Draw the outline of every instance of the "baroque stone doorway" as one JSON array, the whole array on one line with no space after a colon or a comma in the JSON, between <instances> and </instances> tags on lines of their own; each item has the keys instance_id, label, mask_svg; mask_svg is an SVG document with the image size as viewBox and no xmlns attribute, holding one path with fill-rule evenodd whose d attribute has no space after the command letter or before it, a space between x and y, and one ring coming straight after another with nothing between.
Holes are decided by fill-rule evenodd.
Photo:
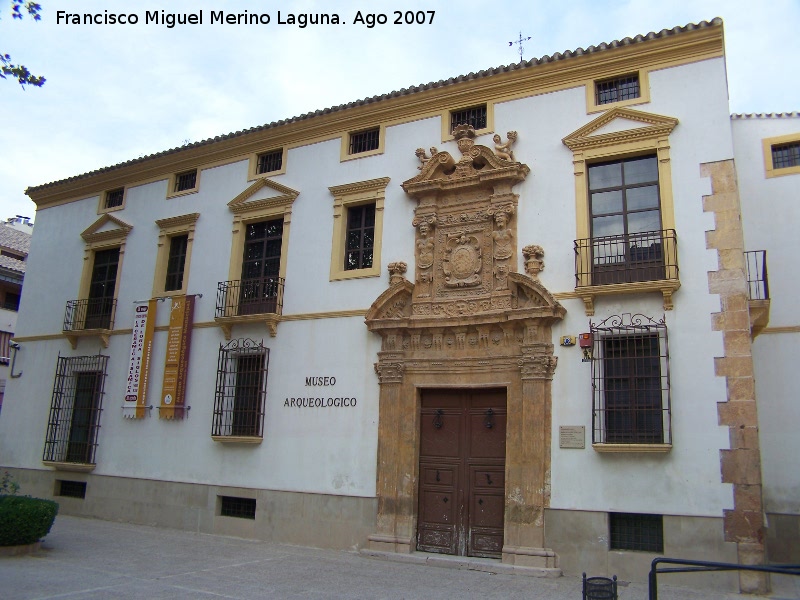
<instances>
[{"instance_id":1,"label":"baroque stone doorway","mask_svg":"<svg viewBox=\"0 0 800 600\"><path fill-rule=\"evenodd\" d=\"M474 130L460 125L453 133L463 157L457 161L447 152L435 152L430 159L420 148L421 174L403 183L404 190L419 203L413 223L416 229L413 283L405 278L406 263L390 263L390 286L373 304L366 315L366 326L383 339L376 366L380 384L377 483L377 531L368 537L371 550L408 553L415 550L425 473L420 471L420 424L424 390L448 388L504 389L507 397L502 532L502 541L497 541L504 563L548 569L557 567L555 554L544 546L544 509L549 506L551 419L551 383L557 360L553 355L552 324L564 317L565 310L535 277L543 266L540 246L524 247L527 275L518 273L516 212L519 198L511 189L530 172L510 154L474 144Z\"/></svg>"}]
</instances>

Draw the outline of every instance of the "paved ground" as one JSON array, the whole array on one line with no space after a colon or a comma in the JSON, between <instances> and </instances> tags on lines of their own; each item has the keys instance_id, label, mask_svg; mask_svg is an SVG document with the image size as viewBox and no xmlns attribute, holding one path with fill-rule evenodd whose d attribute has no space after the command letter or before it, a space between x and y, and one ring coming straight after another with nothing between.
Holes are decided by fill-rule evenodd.
<instances>
[{"instance_id":1,"label":"paved ground","mask_svg":"<svg viewBox=\"0 0 800 600\"><path fill-rule=\"evenodd\" d=\"M574 578L546 579L391 562L348 552L322 550L71 517L58 516L38 555L0 558L0 598L5 600L28 599L257 599L364 599L377 600L496 599L581 600L581 579ZM659 600L741 600L755 597L660 586ZM772 599L800 599L800 582L787 577L776 582ZM647 599L647 587L632 583L619 589L619 600Z\"/></svg>"}]
</instances>

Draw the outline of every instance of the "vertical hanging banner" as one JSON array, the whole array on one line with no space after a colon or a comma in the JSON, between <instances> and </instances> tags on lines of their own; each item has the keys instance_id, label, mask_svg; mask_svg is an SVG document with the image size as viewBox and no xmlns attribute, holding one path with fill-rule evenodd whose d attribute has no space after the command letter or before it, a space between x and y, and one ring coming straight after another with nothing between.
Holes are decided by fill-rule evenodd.
<instances>
[{"instance_id":1,"label":"vertical hanging banner","mask_svg":"<svg viewBox=\"0 0 800 600\"><path fill-rule=\"evenodd\" d=\"M123 417L131 419L139 419L145 416L147 404L147 391L149 379L149 368L152 349L156 316L157 300L151 300L146 304L140 304L135 306L133 329L129 358L129 371L126 383L125 401L123 407Z\"/></svg>"},{"instance_id":2,"label":"vertical hanging banner","mask_svg":"<svg viewBox=\"0 0 800 600\"><path fill-rule=\"evenodd\" d=\"M192 326L195 296L175 296L171 300L170 316L160 410L160 418L171 419L182 419L185 415L185 400Z\"/></svg>"}]
</instances>

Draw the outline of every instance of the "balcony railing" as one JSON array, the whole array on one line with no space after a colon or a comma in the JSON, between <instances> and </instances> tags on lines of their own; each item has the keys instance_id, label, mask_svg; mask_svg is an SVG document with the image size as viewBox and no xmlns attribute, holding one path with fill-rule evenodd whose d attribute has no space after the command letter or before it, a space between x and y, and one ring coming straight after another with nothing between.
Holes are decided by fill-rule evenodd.
<instances>
[{"instance_id":1,"label":"balcony railing","mask_svg":"<svg viewBox=\"0 0 800 600\"><path fill-rule=\"evenodd\" d=\"M72 300L67 302L64 319L63 331L67 332L98 329L109 330L113 328L117 302L116 298L97 298L93 299Z\"/></svg>"},{"instance_id":2,"label":"balcony railing","mask_svg":"<svg viewBox=\"0 0 800 600\"><path fill-rule=\"evenodd\" d=\"M576 267L576 286L580 287L662 280L678 280L677 243L675 230L667 230L589 238L575 240L574 244Z\"/></svg>"},{"instance_id":3,"label":"balcony railing","mask_svg":"<svg viewBox=\"0 0 800 600\"><path fill-rule=\"evenodd\" d=\"M748 287L748 298L751 300L770 300L767 269L766 250L758 250L744 252Z\"/></svg>"},{"instance_id":4,"label":"balcony railing","mask_svg":"<svg viewBox=\"0 0 800 600\"><path fill-rule=\"evenodd\" d=\"M284 279L277 277L265 277L256 279L238 280L219 282L217 296L215 318L225 318L249 315L268 314L282 314Z\"/></svg>"}]
</instances>

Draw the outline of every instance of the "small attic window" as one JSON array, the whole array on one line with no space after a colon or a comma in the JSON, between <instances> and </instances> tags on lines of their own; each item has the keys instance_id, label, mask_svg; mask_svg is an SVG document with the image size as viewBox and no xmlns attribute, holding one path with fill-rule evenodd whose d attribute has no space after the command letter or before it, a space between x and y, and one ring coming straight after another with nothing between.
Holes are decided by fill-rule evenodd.
<instances>
[{"instance_id":1,"label":"small attic window","mask_svg":"<svg viewBox=\"0 0 800 600\"><path fill-rule=\"evenodd\" d=\"M640 94L639 73L632 73L613 78L595 81L595 103L599 105L612 103L639 98Z\"/></svg>"},{"instance_id":2,"label":"small attic window","mask_svg":"<svg viewBox=\"0 0 800 600\"><path fill-rule=\"evenodd\" d=\"M174 192L179 192L193 189L196 187L197 171L195 168L194 170L178 173L175 177Z\"/></svg>"},{"instance_id":3,"label":"small attic window","mask_svg":"<svg viewBox=\"0 0 800 600\"><path fill-rule=\"evenodd\" d=\"M463 124L470 125L476 130L485 129L487 126L487 104L456 110L450 112L451 118L451 123L450 132L457 126Z\"/></svg>"},{"instance_id":4,"label":"small attic window","mask_svg":"<svg viewBox=\"0 0 800 600\"><path fill-rule=\"evenodd\" d=\"M375 128L350 134L349 139L349 154L352 155L379 149L380 140L380 127Z\"/></svg>"},{"instance_id":5,"label":"small attic window","mask_svg":"<svg viewBox=\"0 0 800 600\"><path fill-rule=\"evenodd\" d=\"M120 207L123 205L124 197L124 187L120 188L107 191L105 195L104 205L104 209L110 209Z\"/></svg>"},{"instance_id":6,"label":"small attic window","mask_svg":"<svg viewBox=\"0 0 800 600\"><path fill-rule=\"evenodd\" d=\"M283 148L263 153L257 155L257 174L262 174L280 171L282 167L283 153Z\"/></svg>"}]
</instances>

